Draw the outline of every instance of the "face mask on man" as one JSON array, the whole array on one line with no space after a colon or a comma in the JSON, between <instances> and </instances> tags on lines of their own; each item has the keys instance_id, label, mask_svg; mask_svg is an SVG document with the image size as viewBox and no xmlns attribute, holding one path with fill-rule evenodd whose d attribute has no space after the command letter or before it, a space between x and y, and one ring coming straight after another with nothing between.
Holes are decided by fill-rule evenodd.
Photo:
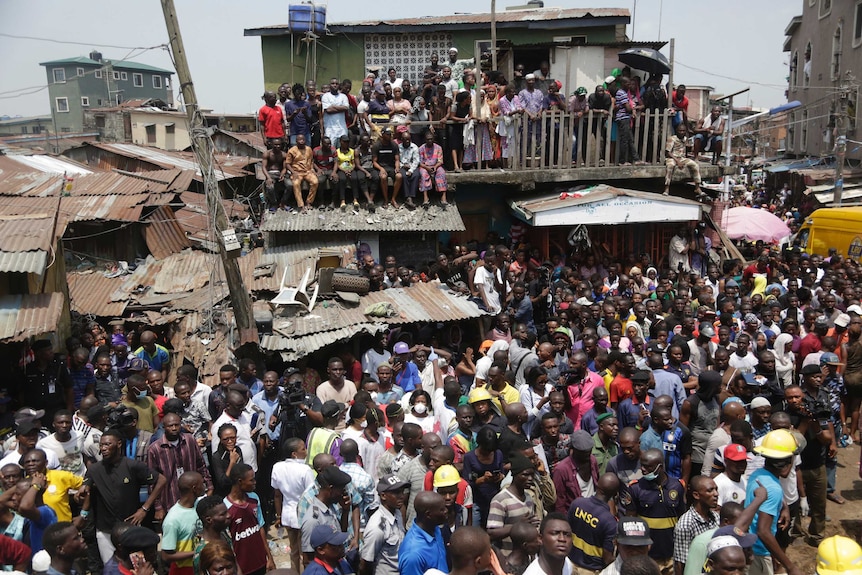
<instances>
[{"instance_id":1,"label":"face mask on man","mask_svg":"<svg viewBox=\"0 0 862 575\"><path fill-rule=\"evenodd\" d=\"M360 428L364 429L367 428L368 423L367 420L363 420L360 424Z\"/></svg>"},{"instance_id":2,"label":"face mask on man","mask_svg":"<svg viewBox=\"0 0 862 575\"><path fill-rule=\"evenodd\" d=\"M375 391L376 392L370 392L370 395L372 400L375 404L378 403L378 399L379 393Z\"/></svg>"},{"instance_id":3,"label":"face mask on man","mask_svg":"<svg viewBox=\"0 0 862 575\"><path fill-rule=\"evenodd\" d=\"M147 390L145 389L137 392L137 398L140 399L147 397Z\"/></svg>"},{"instance_id":4,"label":"face mask on man","mask_svg":"<svg viewBox=\"0 0 862 575\"><path fill-rule=\"evenodd\" d=\"M662 466L660 463L655 469L654 471L648 474L642 475L644 476L642 477L648 481L655 481L659 476L659 471Z\"/></svg>"},{"instance_id":5,"label":"face mask on man","mask_svg":"<svg viewBox=\"0 0 862 575\"><path fill-rule=\"evenodd\" d=\"M427 408L426 404L422 403L418 403L413 406L413 410L418 414L425 414L427 410Z\"/></svg>"}]
</instances>

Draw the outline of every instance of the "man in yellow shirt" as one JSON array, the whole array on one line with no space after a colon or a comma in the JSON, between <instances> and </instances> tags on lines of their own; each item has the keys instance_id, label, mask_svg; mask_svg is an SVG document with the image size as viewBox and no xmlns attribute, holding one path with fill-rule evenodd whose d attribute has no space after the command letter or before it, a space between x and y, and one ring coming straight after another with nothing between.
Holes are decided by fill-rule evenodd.
<instances>
[{"instance_id":1,"label":"man in yellow shirt","mask_svg":"<svg viewBox=\"0 0 862 575\"><path fill-rule=\"evenodd\" d=\"M49 506L56 512L58 521L72 521L72 515L69 497L74 496L78 502L82 502L85 494L81 491L84 478L67 471L47 469L47 460L45 452L40 449L32 449L24 455L21 461L26 476L32 477L36 473L40 473L46 476L47 484L42 494L43 503Z\"/></svg>"},{"instance_id":2,"label":"man in yellow shirt","mask_svg":"<svg viewBox=\"0 0 862 575\"><path fill-rule=\"evenodd\" d=\"M494 362L488 370L488 384L487 388L492 397L492 402L499 414L505 414L505 406L520 402L520 395L518 391L506 381L505 377L506 369L506 365L501 362Z\"/></svg>"}]
</instances>

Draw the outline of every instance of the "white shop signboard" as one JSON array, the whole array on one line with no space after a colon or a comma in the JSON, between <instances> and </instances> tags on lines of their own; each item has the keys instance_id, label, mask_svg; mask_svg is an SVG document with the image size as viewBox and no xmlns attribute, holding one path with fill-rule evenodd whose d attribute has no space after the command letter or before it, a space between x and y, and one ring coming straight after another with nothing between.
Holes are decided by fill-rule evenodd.
<instances>
[{"instance_id":1,"label":"white shop signboard","mask_svg":"<svg viewBox=\"0 0 862 575\"><path fill-rule=\"evenodd\" d=\"M635 223L687 221L700 220L702 206L692 203L683 203L626 196L621 196L592 202L580 203L575 200L560 200L560 207L550 207L534 212L532 224L536 226L562 226L582 224L602 224L609 225Z\"/></svg>"}]
</instances>

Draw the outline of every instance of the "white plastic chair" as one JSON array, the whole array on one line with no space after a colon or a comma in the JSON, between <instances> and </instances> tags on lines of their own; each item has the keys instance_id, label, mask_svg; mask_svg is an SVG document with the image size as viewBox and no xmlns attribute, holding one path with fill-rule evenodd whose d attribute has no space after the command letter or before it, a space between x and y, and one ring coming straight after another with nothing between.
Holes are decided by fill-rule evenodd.
<instances>
[{"instance_id":1,"label":"white plastic chair","mask_svg":"<svg viewBox=\"0 0 862 575\"><path fill-rule=\"evenodd\" d=\"M288 270L284 270L278 295L269 302L275 305L300 306L310 312L315 305L319 289L319 284L315 284L311 299L307 296L306 290L312 273L312 268L307 268L299 285L295 288L286 286L286 278Z\"/></svg>"}]
</instances>

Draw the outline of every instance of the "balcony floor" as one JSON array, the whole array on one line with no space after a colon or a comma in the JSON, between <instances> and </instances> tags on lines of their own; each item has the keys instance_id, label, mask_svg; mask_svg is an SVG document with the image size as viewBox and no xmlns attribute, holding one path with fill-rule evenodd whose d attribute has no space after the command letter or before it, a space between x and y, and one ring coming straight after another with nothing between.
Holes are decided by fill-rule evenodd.
<instances>
[{"instance_id":1,"label":"balcony floor","mask_svg":"<svg viewBox=\"0 0 862 575\"><path fill-rule=\"evenodd\" d=\"M470 170L458 173L446 172L450 185L469 184L488 184L513 186L523 191L535 190L537 184L548 184L586 182L604 182L641 179L665 179L665 166L657 164L638 166L619 166L531 169L518 170L494 169ZM718 179L723 175L736 173L736 168L732 166L728 168L701 162L700 167L701 176L704 181ZM690 177L687 170L675 170L673 182L680 182Z\"/></svg>"}]
</instances>

